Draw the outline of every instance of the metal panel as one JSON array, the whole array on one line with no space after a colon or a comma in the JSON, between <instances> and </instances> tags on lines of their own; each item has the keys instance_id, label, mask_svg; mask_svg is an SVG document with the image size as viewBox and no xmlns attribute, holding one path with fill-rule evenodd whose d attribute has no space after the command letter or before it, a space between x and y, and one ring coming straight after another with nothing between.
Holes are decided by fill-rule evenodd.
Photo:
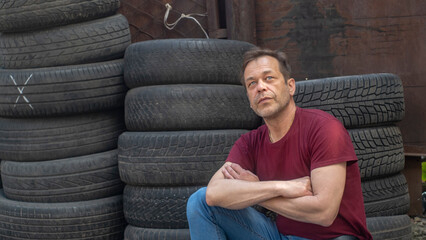
<instances>
[{"instance_id":1,"label":"metal panel","mask_svg":"<svg viewBox=\"0 0 426 240\"><path fill-rule=\"evenodd\" d=\"M282 49L288 54L293 71L293 76L298 80L335 76L384 72L395 73L401 77L405 90L406 114L405 118L399 125L401 129L406 150L410 150L412 154L426 154L426 77L426 63L426 1L422 0L350 0L346 1L332 0L291 0L287 1L277 0L256 0L256 13L257 41L259 45L274 49Z\"/></svg>"}]
</instances>

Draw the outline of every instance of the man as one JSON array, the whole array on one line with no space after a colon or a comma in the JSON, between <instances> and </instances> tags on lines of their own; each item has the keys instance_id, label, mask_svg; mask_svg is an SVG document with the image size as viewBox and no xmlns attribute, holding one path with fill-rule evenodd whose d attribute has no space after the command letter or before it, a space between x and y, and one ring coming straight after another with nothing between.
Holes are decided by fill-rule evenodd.
<instances>
[{"instance_id":1,"label":"man","mask_svg":"<svg viewBox=\"0 0 426 240\"><path fill-rule=\"evenodd\" d=\"M293 99L295 91L295 80L291 76L285 53L257 48L245 53L242 71L242 83L246 89L251 108L264 119L265 125L242 136L234 145L225 163L211 179L207 187L201 189L192 195L188 201L187 214L192 240L207 239L373 239L367 229L359 170L355 153L348 132L337 119L323 111L298 108ZM277 213L276 223L250 207L256 204Z\"/></svg>"}]
</instances>

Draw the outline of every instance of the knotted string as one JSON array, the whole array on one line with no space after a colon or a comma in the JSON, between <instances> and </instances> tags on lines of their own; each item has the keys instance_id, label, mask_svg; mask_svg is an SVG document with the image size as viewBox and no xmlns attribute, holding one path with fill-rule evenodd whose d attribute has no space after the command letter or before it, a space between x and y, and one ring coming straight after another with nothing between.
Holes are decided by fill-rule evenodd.
<instances>
[{"instance_id":1,"label":"knotted string","mask_svg":"<svg viewBox=\"0 0 426 240\"><path fill-rule=\"evenodd\" d=\"M166 28L170 30L174 29L177 24L181 19L185 18L194 20L199 26L201 28L207 39L209 39L209 37L208 35L202 26L196 18L192 16L199 16L204 17L208 15L206 14L196 14L198 13L184 14L182 13L180 17L174 22L172 23L167 23L167 18L168 20L169 13L172 8L172 6L168 3L165 5L167 9L164 18L164 24Z\"/></svg>"}]
</instances>

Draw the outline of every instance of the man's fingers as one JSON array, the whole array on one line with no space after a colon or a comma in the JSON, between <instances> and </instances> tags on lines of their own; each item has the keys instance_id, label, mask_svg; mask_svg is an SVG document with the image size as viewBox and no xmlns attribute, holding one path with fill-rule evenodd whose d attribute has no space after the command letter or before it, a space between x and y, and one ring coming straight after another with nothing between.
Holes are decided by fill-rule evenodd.
<instances>
[{"instance_id":1,"label":"man's fingers","mask_svg":"<svg viewBox=\"0 0 426 240\"><path fill-rule=\"evenodd\" d=\"M242 168L239 164L233 163L229 166L236 172L236 173L240 175L243 171L244 171L246 170Z\"/></svg>"},{"instance_id":2,"label":"man's fingers","mask_svg":"<svg viewBox=\"0 0 426 240\"><path fill-rule=\"evenodd\" d=\"M238 164L234 163L229 163L231 164L226 164L222 170L222 172L226 179L238 179L248 181L259 181L258 177L254 174L249 171L244 169Z\"/></svg>"},{"instance_id":3,"label":"man's fingers","mask_svg":"<svg viewBox=\"0 0 426 240\"><path fill-rule=\"evenodd\" d=\"M222 170L222 174L224 175L225 179L234 179L232 175L230 174L229 173L224 167Z\"/></svg>"},{"instance_id":4,"label":"man's fingers","mask_svg":"<svg viewBox=\"0 0 426 240\"><path fill-rule=\"evenodd\" d=\"M233 165L227 166L225 167L226 171L235 179L239 179L239 173L236 172L232 166L235 164L231 164Z\"/></svg>"}]
</instances>

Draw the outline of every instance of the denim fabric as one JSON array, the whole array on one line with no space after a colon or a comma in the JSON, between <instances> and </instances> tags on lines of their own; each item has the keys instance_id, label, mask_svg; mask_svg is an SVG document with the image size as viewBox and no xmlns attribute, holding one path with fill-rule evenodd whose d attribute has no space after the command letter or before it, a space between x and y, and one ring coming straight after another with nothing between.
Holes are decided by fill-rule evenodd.
<instances>
[{"instance_id":1,"label":"denim fabric","mask_svg":"<svg viewBox=\"0 0 426 240\"><path fill-rule=\"evenodd\" d=\"M232 210L219 207L212 207L207 205L206 200L206 188L201 188L190 197L187 204L187 215L191 236L191 240L223 240L227 239L232 240L300 240L307 240L304 238L293 236L285 236L280 234L275 223L270 219L261 213L250 207L240 210Z\"/></svg>"}]
</instances>

